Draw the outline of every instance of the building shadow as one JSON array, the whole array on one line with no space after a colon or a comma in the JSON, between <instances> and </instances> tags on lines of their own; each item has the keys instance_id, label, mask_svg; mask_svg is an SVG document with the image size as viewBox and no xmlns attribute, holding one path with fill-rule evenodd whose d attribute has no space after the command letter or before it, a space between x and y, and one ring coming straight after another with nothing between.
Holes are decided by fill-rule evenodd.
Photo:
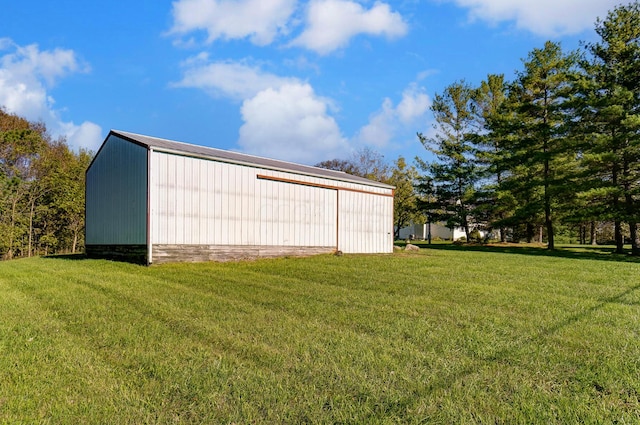
<instances>
[{"instance_id":1,"label":"building shadow","mask_svg":"<svg viewBox=\"0 0 640 425\"><path fill-rule=\"evenodd\" d=\"M72 254L55 254L47 255L43 256L43 258L54 259L67 260L71 260L75 261L80 260L84 260L88 259L88 258L85 253L76 253Z\"/></svg>"}]
</instances>

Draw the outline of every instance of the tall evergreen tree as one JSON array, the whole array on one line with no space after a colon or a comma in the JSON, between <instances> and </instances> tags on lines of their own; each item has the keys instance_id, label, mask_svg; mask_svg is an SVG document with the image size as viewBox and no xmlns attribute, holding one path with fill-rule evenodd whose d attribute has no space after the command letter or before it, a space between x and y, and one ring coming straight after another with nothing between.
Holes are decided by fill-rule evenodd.
<instances>
[{"instance_id":1,"label":"tall evergreen tree","mask_svg":"<svg viewBox=\"0 0 640 425\"><path fill-rule=\"evenodd\" d=\"M539 210L543 215L549 249L555 249L554 225L557 220L559 202L565 200L569 192L565 183L569 170L575 163L567 131L567 124L571 118L566 108L571 86L571 77L576 59L575 54L565 55L558 43L546 42L543 49L534 49L524 63L524 70L519 72L516 80L510 89L510 106L513 110L511 127L513 135L508 146L511 176L526 176L527 186L532 195L540 194L541 198L528 203L525 207L529 214L534 214Z\"/></svg>"},{"instance_id":2,"label":"tall evergreen tree","mask_svg":"<svg viewBox=\"0 0 640 425\"><path fill-rule=\"evenodd\" d=\"M623 237L622 222L628 222L633 254L640 255L640 244L638 232L640 192L640 5L637 1L627 5L619 6L609 12L605 20L597 20L595 29L602 41L586 45L587 50L591 55L591 60L582 62L585 76L579 87L579 93L583 101L580 111L582 128L585 134L584 161L589 173L590 190L585 191L585 196L594 201L606 219L614 220L616 249L619 254L623 252Z\"/></svg>"},{"instance_id":3,"label":"tall evergreen tree","mask_svg":"<svg viewBox=\"0 0 640 425\"><path fill-rule=\"evenodd\" d=\"M475 185L478 179L478 173L473 154L474 150L471 138L476 130L476 123L474 111L474 91L464 80L447 86L443 93L435 96L431 107L435 120L435 134L431 137L418 133L418 137L423 146L436 156L436 160L429 162L416 157L418 166L429 174L435 193L437 208L446 213L448 225L464 227L467 240L471 239L469 218Z\"/></svg>"},{"instance_id":4,"label":"tall evergreen tree","mask_svg":"<svg viewBox=\"0 0 640 425\"><path fill-rule=\"evenodd\" d=\"M478 219L485 222L498 224L500 242L506 242L506 233L503 222L511 208L507 203L503 202L506 194L500 190L504 173L503 166L500 161L505 136L501 130L500 118L506 98L507 84L503 74L489 74L487 79L482 81L475 94L474 99L476 105L475 110L478 122L478 132L473 139L476 150L476 160L480 168L480 175L484 183L478 191L476 198L476 204L481 215Z\"/></svg>"}]
</instances>

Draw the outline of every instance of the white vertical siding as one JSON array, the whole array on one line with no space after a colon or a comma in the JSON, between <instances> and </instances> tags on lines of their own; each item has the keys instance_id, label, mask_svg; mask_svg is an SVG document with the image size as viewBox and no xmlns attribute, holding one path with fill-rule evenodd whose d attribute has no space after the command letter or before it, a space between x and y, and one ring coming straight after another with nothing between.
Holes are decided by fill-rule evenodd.
<instances>
[{"instance_id":1,"label":"white vertical siding","mask_svg":"<svg viewBox=\"0 0 640 425\"><path fill-rule=\"evenodd\" d=\"M336 247L345 252L392 252L392 217L393 200L390 189L341 182L320 178L226 163L153 151L151 189L153 228L152 242L156 244L245 245L279 246ZM294 181L277 181L259 178L259 174L277 179ZM358 193L357 190L376 193Z\"/></svg>"},{"instance_id":2,"label":"white vertical siding","mask_svg":"<svg viewBox=\"0 0 640 425\"><path fill-rule=\"evenodd\" d=\"M393 251L393 198L389 196L381 196L376 194L362 193L350 191L339 191L339 249L346 253L388 253Z\"/></svg>"},{"instance_id":3,"label":"white vertical siding","mask_svg":"<svg viewBox=\"0 0 640 425\"><path fill-rule=\"evenodd\" d=\"M124 140L112 134L105 142L87 172L86 211L86 245L146 245L147 223L147 149Z\"/></svg>"},{"instance_id":4,"label":"white vertical siding","mask_svg":"<svg viewBox=\"0 0 640 425\"><path fill-rule=\"evenodd\" d=\"M336 246L336 205L337 199L335 190L267 180L258 180L260 196L260 212L259 221L261 226L259 245L304 246L320 246L331 247Z\"/></svg>"},{"instance_id":5,"label":"white vertical siding","mask_svg":"<svg viewBox=\"0 0 640 425\"><path fill-rule=\"evenodd\" d=\"M200 229L198 243L201 244L206 244L207 238L209 234L209 221L208 214L209 198L210 194L209 190L208 167L210 163L209 161L199 161L198 164L199 169L198 176L198 185L201 189L201 195L199 199L198 211L199 229Z\"/></svg>"},{"instance_id":6,"label":"white vertical siding","mask_svg":"<svg viewBox=\"0 0 640 425\"><path fill-rule=\"evenodd\" d=\"M153 243L160 244L195 244L248 245L255 244L259 230L255 204L256 173L252 168L153 151L152 155L154 163L152 183Z\"/></svg>"}]
</instances>

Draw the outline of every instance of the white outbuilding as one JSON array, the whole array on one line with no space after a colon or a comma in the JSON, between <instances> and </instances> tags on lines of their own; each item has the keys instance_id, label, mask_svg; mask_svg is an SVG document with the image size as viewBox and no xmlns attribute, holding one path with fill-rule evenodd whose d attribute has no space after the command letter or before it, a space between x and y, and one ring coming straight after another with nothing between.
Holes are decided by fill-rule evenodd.
<instances>
[{"instance_id":1,"label":"white outbuilding","mask_svg":"<svg viewBox=\"0 0 640 425\"><path fill-rule=\"evenodd\" d=\"M126 259L147 264L175 261L200 261L340 252L349 253L393 253L393 186L336 171L125 132L112 130L106 138L86 172L86 251L88 256Z\"/></svg>"}]
</instances>

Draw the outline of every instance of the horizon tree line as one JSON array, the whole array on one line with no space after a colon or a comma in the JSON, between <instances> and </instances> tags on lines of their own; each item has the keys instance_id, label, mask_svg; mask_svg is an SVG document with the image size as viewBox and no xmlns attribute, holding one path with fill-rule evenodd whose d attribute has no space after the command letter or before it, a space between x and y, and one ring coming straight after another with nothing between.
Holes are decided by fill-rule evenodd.
<instances>
[{"instance_id":1,"label":"horizon tree line","mask_svg":"<svg viewBox=\"0 0 640 425\"><path fill-rule=\"evenodd\" d=\"M638 232L640 196L640 6L637 0L610 10L605 19L596 20L595 30L600 40L594 43L584 43L580 51L564 52L560 44L550 41L530 52L512 81L508 81L503 74L491 74L476 87L463 80L452 83L435 96L431 108L435 121L433 134L417 133L419 141L436 159L429 161L416 156L415 165L409 166L402 156L377 179L393 184L410 182L411 190L403 190L397 200L394 213L396 230L412 221L443 221L450 227L464 228L467 242L471 239L472 227L479 224L497 233L499 241L545 241L549 249L555 249L557 232L572 227L579 228L580 242L596 243L596 230L612 223L612 238L618 253L624 252L625 238L631 243L633 255L640 255L640 236ZM358 170L359 159L356 154L351 160L326 161L316 165L367 176Z\"/></svg>"},{"instance_id":2,"label":"horizon tree line","mask_svg":"<svg viewBox=\"0 0 640 425\"><path fill-rule=\"evenodd\" d=\"M324 161L315 165L386 182L396 186L394 202L394 224L396 231L412 222L443 221L450 227L464 228L467 241L471 240L473 227L479 225L497 234L500 241L546 241L548 249L555 249L557 233L571 227L578 228L581 242L596 242L596 230L611 222L611 237L618 253L624 252L625 238L631 243L631 254L640 255L640 94L640 3L636 1L616 7L594 24L599 42L584 43L580 51L564 52L560 44L549 41L530 52L511 82L502 74L491 74L476 87L463 80L452 83L435 96L431 108L435 122L433 135L417 134L419 141L436 159L428 161L417 156L411 165L401 156L389 166L382 155L368 148L359 149L350 158ZM0 258L5 259L44 254L81 251L84 244L84 173L94 155L88 151L73 152L62 138L53 140L43 123L31 122L0 108Z\"/></svg>"},{"instance_id":3,"label":"horizon tree line","mask_svg":"<svg viewBox=\"0 0 640 425\"><path fill-rule=\"evenodd\" d=\"M84 243L84 173L92 158L92 154L87 151L74 152L67 146L65 138L53 139L42 122L31 122L0 108L0 259L9 259L56 253L73 253L82 250Z\"/></svg>"},{"instance_id":4,"label":"horizon tree line","mask_svg":"<svg viewBox=\"0 0 640 425\"><path fill-rule=\"evenodd\" d=\"M564 52L560 44L549 41L530 52L512 81L507 81L503 75L489 75L477 88L464 81L454 82L434 98L431 109L434 113L436 133L431 137L418 132L419 141L437 158L430 162L415 158L419 168L426 173L418 186L423 195L430 195L430 201L421 201L421 206L452 225L463 227L469 240L469 222L482 223L489 229L497 229L503 242L508 228L514 240L534 241L536 228L550 250L554 249L558 227L574 224L595 229L598 222L613 222L616 252L623 253L625 226L633 255L640 255L640 238L638 234L640 191L640 6L636 1L616 7L594 25L601 41L594 43L584 43L581 51Z\"/></svg>"}]
</instances>

